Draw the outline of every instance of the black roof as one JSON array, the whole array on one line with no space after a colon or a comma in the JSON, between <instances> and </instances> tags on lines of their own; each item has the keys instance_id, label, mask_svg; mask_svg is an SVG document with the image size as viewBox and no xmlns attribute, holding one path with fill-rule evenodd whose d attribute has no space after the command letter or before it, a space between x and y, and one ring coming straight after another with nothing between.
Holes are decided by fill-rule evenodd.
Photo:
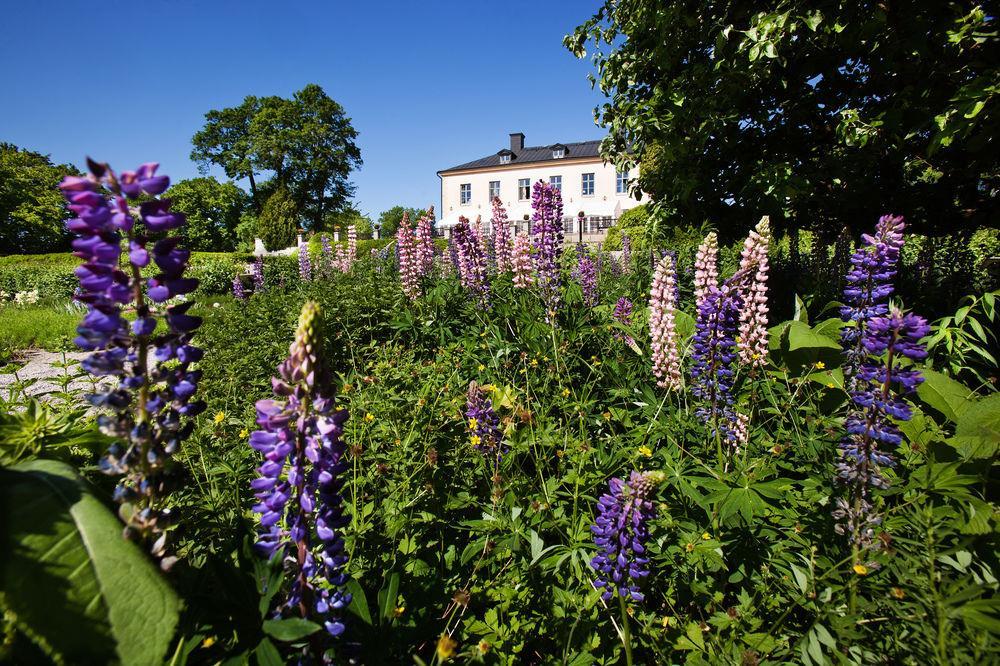
<instances>
[{"instance_id":1,"label":"black roof","mask_svg":"<svg viewBox=\"0 0 1000 666\"><path fill-rule=\"evenodd\" d=\"M523 148L519 153L513 153L507 148L503 149L497 153L469 162L439 171L438 173L443 173L451 171L489 167L501 165L500 154L512 154L511 160L508 164L515 165L549 161L553 161L552 152L553 147L564 147L566 152L565 159L585 157L600 157L600 140L593 140L566 144L558 143L544 146L528 147Z\"/></svg>"}]
</instances>

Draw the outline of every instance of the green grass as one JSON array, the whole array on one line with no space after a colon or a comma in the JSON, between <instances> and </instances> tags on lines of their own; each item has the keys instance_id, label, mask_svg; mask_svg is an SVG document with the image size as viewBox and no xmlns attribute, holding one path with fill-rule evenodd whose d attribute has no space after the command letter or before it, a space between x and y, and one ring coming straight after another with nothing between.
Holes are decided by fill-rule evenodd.
<instances>
[{"instance_id":1,"label":"green grass","mask_svg":"<svg viewBox=\"0 0 1000 666\"><path fill-rule=\"evenodd\" d=\"M9 360L14 352L27 349L38 348L54 351L73 348L72 340L75 335L75 330L81 318L81 313L68 307L66 303L49 305L16 306L8 304L0 305L0 361Z\"/></svg>"}]
</instances>

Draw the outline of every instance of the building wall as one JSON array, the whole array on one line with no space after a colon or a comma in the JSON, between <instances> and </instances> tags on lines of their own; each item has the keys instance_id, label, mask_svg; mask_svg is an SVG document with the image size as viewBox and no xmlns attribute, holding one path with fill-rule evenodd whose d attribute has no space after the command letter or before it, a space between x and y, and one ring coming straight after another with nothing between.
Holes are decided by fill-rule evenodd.
<instances>
[{"instance_id":1,"label":"building wall","mask_svg":"<svg viewBox=\"0 0 1000 666\"><path fill-rule=\"evenodd\" d=\"M489 181L500 181L500 197L513 223L532 213L530 197L523 200L518 198L518 180L527 177L532 184L540 179L548 181L551 176L561 176L564 216L575 217L582 210L586 216L616 216L622 212L642 203L629 195L616 193L616 172L614 166L595 159L584 161L568 158L521 167L514 165L464 172L441 174L441 192L442 208L439 218L446 222L463 215L473 221L480 215L485 223L491 218L492 210L489 194ZM582 196L582 177L583 173L595 173L594 195ZM460 186L466 183L471 185L471 201L461 205ZM638 176L638 167L629 172L632 179Z\"/></svg>"}]
</instances>

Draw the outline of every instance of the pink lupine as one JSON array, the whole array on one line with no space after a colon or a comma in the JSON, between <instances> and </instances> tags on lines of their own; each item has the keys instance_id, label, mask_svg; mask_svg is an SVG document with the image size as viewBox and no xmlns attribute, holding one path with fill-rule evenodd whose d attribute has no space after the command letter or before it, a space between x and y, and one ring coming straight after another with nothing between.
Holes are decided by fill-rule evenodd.
<instances>
[{"instance_id":1,"label":"pink lupine","mask_svg":"<svg viewBox=\"0 0 1000 666\"><path fill-rule=\"evenodd\" d=\"M399 226L396 237L399 266L400 281L404 292L411 301L415 301L420 295L415 236L411 227L408 213L404 213L403 218Z\"/></svg>"},{"instance_id":2,"label":"pink lupine","mask_svg":"<svg viewBox=\"0 0 1000 666\"><path fill-rule=\"evenodd\" d=\"M514 286L518 288L528 288L534 281L534 270L531 253L531 244L530 239L525 233L515 238L512 261L513 279Z\"/></svg>"},{"instance_id":3,"label":"pink lupine","mask_svg":"<svg viewBox=\"0 0 1000 666\"><path fill-rule=\"evenodd\" d=\"M346 268L342 269L344 273L350 272L357 257L357 232L355 224L348 225L347 256Z\"/></svg>"},{"instance_id":4,"label":"pink lupine","mask_svg":"<svg viewBox=\"0 0 1000 666\"><path fill-rule=\"evenodd\" d=\"M740 312L738 351L741 362L761 368L766 364L768 350L768 307L767 303L768 251L771 234L769 226L769 218L765 215L750 233L745 241L741 255L740 270L753 275L753 279L748 281L742 298L743 302Z\"/></svg>"},{"instance_id":5,"label":"pink lupine","mask_svg":"<svg viewBox=\"0 0 1000 666\"><path fill-rule=\"evenodd\" d=\"M504 273L512 271L512 248L509 221L507 213L499 197L494 197L492 204L492 214L493 240L496 263L496 269L498 273Z\"/></svg>"},{"instance_id":6,"label":"pink lupine","mask_svg":"<svg viewBox=\"0 0 1000 666\"><path fill-rule=\"evenodd\" d=\"M718 286L718 270L717 266L718 246L716 232L710 232L705 238L697 250L695 261L694 293L696 306L700 306L708 295L711 289Z\"/></svg>"},{"instance_id":7,"label":"pink lupine","mask_svg":"<svg viewBox=\"0 0 1000 666\"><path fill-rule=\"evenodd\" d=\"M650 295L650 317L649 322L652 348L653 372L657 379L657 385L662 388L677 389L681 388L681 368L675 317L676 299L675 292L676 276L673 256L667 255L662 258L655 269Z\"/></svg>"},{"instance_id":8,"label":"pink lupine","mask_svg":"<svg viewBox=\"0 0 1000 666\"><path fill-rule=\"evenodd\" d=\"M432 204L425 214L421 216L418 222L416 230L416 242L417 264L419 273L421 277L426 277L430 275L432 271L434 262L434 253L432 228L434 219L434 207Z\"/></svg>"}]
</instances>

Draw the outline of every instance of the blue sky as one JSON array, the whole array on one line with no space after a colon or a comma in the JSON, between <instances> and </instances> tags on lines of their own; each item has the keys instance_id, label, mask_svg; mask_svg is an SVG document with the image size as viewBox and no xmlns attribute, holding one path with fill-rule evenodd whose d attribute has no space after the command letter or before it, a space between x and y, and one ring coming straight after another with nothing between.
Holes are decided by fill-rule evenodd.
<instances>
[{"instance_id":1,"label":"blue sky","mask_svg":"<svg viewBox=\"0 0 1000 666\"><path fill-rule=\"evenodd\" d=\"M577 60L561 46L562 37L597 10L598 0L393 2L174 0L79 2L75 0L2 1L6 32L0 43L0 86L6 100L0 105L0 139L80 166L88 154L121 170L154 160L175 180L199 175L189 157L191 136L202 126L205 111L237 104L248 94L287 96L313 81L344 106L358 131L364 166L353 174L360 210L373 215L397 203L422 207L439 201L438 170L492 153L506 145L508 132L524 131L528 146L600 138L604 132L594 125L592 110L603 99L587 82L590 63Z\"/></svg>"}]
</instances>

